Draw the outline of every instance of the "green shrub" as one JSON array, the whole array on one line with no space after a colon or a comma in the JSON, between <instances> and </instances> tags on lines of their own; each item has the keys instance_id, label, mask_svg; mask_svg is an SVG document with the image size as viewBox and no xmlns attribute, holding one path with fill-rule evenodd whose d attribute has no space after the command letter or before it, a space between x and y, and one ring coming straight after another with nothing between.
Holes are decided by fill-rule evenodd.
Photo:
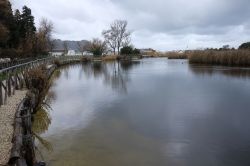
<instances>
[{"instance_id":1,"label":"green shrub","mask_svg":"<svg viewBox=\"0 0 250 166\"><path fill-rule=\"evenodd\" d=\"M244 43L239 46L239 49L250 49L250 42L246 42L248 43Z\"/></svg>"},{"instance_id":2,"label":"green shrub","mask_svg":"<svg viewBox=\"0 0 250 166\"><path fill-rule=\"evenodd\" d=\"M121 55L139 55L140 54L140 50L135 48L135 49L131 46L127 46L123 47L120 51Z\"/></svg>"},{"instance_id":3,"label":"green shrub","mask_svg":"<svg viewBox=\"0 0 250 166\"><path fill-rule=\"evenodd\" d=\"M129 55L133 54L133 48L130 46L125 46L127 47L123 47L120 51L120 54L123 55Z\"/></svg>"}]
</instances>

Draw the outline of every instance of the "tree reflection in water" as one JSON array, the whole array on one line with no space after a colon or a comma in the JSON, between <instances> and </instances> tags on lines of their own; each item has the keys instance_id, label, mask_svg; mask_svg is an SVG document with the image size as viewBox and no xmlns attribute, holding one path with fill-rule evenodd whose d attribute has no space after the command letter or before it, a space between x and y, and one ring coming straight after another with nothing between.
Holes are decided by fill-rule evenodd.
<instances>
[{"instance_id":1,"label":"tree reflection in water","mask_svg":"<svg viewBox=\"0 0 250 166\"><path fill-rule=\"evenodd\" d=\"M79 80L81 80L83 75L84 75L88 78L92 77L99 78L103 79L104 83L109 86L114 90L116 90L122 93L127 93L127 84L129 81L129 72L133 66L137 65L141 62L137 61L126 61L122 62L94 62L81 64L67 65L62 67L58 70L56 70L50 80L50 85L47 90L46 96L39 109L33 117L33 124L32 128L34 135L36 139L43 147L49 151L53 150L52 144L41 136L43 134L48 130L52 120L50 114L51 109L50 105L52 101L56 100L56 95L53 91L51 87L55 86L56 79L60 78L62 73L68 79L70 79L69 75L69 68L79 67L80 65L81 69L79 75ZM41 156L43 154L38 154Z\"/></svg>"},{"instance_id":2,"label":"tree reflection in water","mask_svg":"<svg viewBox=\"0 0 250 166\"><path fill-rule=\"evenodd\" d=\"M81 69L79 73L79 80L81 80L83 75L84 75L88 78L92 78L91 77L103 79L104 83L109 86L113 88L112 89L125 93L127 92L127 84L129 81L128 71L130 71L133 67L134 66L140 64L140 61L124 61L116 62L118 61L107 62L95 61L97 62L93 62L78 64L70 65L61 67L60 70L65 75L66 79L70 79L69 76L69 68L72 68L81 66Z\"/></svg>"},{"instance_id":3,"label":"tree reflection in water","mask_svg":"<svg viewBox=\"0 0 250 166\"><path fill-rule=\"evenodd\" d=\"M42 137L41 134L45 133L48 129L51 123L51 119L52 120L50 116L48 108L46 111L45 107L40 107L40 108L33 116L32 130L34 138L47 150L49 151L53 151L53 147L51 143L47 140ZM40 149L36 148L37 152L40 152L38 153L42 158L42 155L39 150Z\"/></svg>"},{"instance_id":4,"label":"tree reflection in water","mask_svg":"<svg viewBox=\"0 0 250 166\"><path fill-rule=\"evenodd\" d=\"M114 90L118 91L122 93L127 93L127 83L129 82L129 78L128 71L131 70L134 65L137 65L141 62L137 61L127 61L119 62L113 61L115 62L94 62L87 64L83 64L82 67L82 73L84 73L88 78L91 77L99 78L103 79L104 83L109 86Z\"/></svg>"}]
</instances>

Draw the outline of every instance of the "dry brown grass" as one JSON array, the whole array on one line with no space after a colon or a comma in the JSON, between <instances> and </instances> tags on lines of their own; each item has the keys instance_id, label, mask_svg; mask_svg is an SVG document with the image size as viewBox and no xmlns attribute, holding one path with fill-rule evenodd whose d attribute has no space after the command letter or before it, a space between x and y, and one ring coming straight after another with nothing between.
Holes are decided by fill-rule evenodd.
<instances>
[{"instance_id":1,"label":"dry brown grass","mask_svg":"<svg viewBox=\"0 0 250 166\"><path fill-rule=\"evenodd\" d=\"M228 50L220 51L210 50L206 50L204 51L191 51L188 53L189 63L204 64L222 65L231 66L250 66L250 51L248 50Z\"/></svg>"},{"instance_id":2,"label":"dry brown grass","mask_svg":"<svg viewBox=\"0 0 250 166\"><path fill-rule=\"evenodd\" d=\"M92 60L90 59L92 58L83 56L81 59L81 62L88 62Z\"/></svg>"},{"instance_id":3,"label":"dry brown grass","mask_svg":"<svg viewBox=\"0 0 250 166\"><path fill-rule=\"evenodd\" d=\"M29 88L32 89L38 89L36 90L41 91L43 90L45 86L47 81L46 70L46 66L41 65L41 66L38 67L30 70L26 73L26 77L28 78L29 82Z\"/></svg>"},{"instance_id":4,"label":"dry brown grass","mask_svg":"<svg viewBox=\"0 0 250 166\"><path fill-rule=\"evenodd\" d=\"M188 58L186 53L174 52L173 50L172 52L168 52L164 54L164 57L167 57L169 59L187 59Z\"/></svg>"},{"instance_id":5,"label":"dry brown grass","mask_svg":"<svg viewBox=\"0 0 250 166\"><path fill-rule=\"evenodd\" d=\"M44 99L50 86L51 86L51 82L49 79L48 70L46 66L47 65L40 65L39 67L35 68L32 69L27 72L25 77L26 77L28 89L29 89L29 95L28 95L35 111L32 113L35 113L43 108L47 108L47 104L45 102L44 104Z\"/></svg>"},{"instance_id":6,"label":"dry brown grass","mask_svg":"<svg viewBox=\"0 0 250 166\"><path fill-rule=\"evenodd\" d=\"M102 57L102 60L105 61L112 61L117 60L118 56L116 55L110 55Z\"/></svg>"},{"instance_id":7,"label":"dry brown grass","mask_svg":"<svg viewBox=\"0 0 250 166\"><path fill-rule=\"evenodd\" d=\"M54 60L54 64L58 67L61 65L60 60L58 58Z\"/></svg>"}]
</instances>

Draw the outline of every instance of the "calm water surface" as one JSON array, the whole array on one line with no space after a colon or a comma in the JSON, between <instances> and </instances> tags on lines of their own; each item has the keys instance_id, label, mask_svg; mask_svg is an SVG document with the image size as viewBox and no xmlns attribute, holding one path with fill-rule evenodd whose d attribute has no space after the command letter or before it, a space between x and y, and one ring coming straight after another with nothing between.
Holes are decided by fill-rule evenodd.
<instances>
[{"instance_id":1,"label":"calm water surface","mask_svg":"<svg viewBox=\"0 0 250 166\"><path fill-rule=\"evenodd\" d=\"M70 66L55 73L53 85L48 93L48 100L52 109L51 111L41 111L35 118L35 130L42 138L50 151L39 143L40 156L52 166L168 166L250 166L250 70L233 68L220 67L190 66L186 60L146 59L137 62L117 64L111 63L96 63ZM49 147L48 143L52 146L53 150Z\"/></svg>"}]
</instances>

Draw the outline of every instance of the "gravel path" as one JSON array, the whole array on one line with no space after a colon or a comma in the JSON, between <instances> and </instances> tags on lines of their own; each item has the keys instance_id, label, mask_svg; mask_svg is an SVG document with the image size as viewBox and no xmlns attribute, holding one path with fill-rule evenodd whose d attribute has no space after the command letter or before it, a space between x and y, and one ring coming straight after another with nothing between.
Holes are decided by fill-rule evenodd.
<instances>
[{"instance_id":1,"label":"gravel path","mask_svg":"<svg viewBox=\"0 0 250 166\"><path fill-rule=\"evenodd\" d=\"M0 107L0 166L6 165L9 159L10 153L12 146L11 140L12 140L14 128L13 127L14 119L16 111L17 108L22 99L26 96L27 91L25 90L23 91L16 91L14 96L11 96L11 97L7 99L7 104Z\"/></svg>"}]
</instances>

